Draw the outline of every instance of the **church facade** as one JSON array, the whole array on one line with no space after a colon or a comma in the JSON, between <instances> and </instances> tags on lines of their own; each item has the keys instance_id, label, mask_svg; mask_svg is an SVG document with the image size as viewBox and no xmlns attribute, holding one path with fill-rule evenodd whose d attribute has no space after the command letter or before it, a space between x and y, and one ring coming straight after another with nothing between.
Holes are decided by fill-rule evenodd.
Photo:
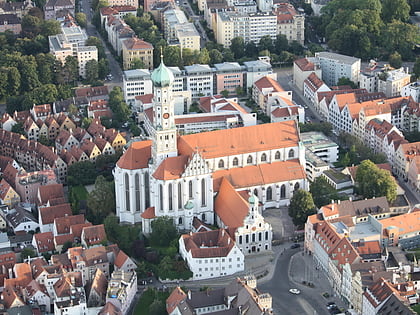
<instances>
[{"instance_id":1,"label":"church facade","mask_svg":"<svg viewBox=\"0 0 420 315\"><path fill-rule=\"evenodd\" d=\"M214 224L219 220L214 210L214 201L221 189L226 186L221 184L226 179L237 192L245 191L255 195L262 204L262 209L288 205L295 189L308 189L308 182L304 171L305 159L304 148L301 142L298 128L295 121L289 121L179 136L174 121L174 105L171 88L174 80L172 72L161 62L160 66L152 72L152 81L154 86L153 127L149 140L134 142L130 145L118 162L114 170L116 197L116 212L121 222L137 223L142 222L143 233L150 233L153 219L160 216L171 216L180 231L191 231L194 216L208 224Z\"/></svg>"}]
</instances>

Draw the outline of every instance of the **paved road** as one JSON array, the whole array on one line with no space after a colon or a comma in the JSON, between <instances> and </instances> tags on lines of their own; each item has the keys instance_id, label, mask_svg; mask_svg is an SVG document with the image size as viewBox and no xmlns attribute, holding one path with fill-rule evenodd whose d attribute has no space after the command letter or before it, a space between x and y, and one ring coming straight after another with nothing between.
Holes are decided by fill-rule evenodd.
<instances>
[{"instance_id":1,"label":"paved road","mask_svg":"<svg viewBox=\"0 0 420 315\"><path fill-rule=\"evenodd\" d=\"M88 0L81 0L81 4L83 9L83 11L86 15L87 19L87 24L86 31L88 35L99 38L102 42L103 47L104 47L109 66L110 70L110 74L112 74L113 78L111 81L105 81L105 85L109 86L110 91L114 86L118 86L122 87L122 71L120 66L111 53L108 48L105 42L100 35L96 29L96 28L91 22L93 12L91 10L91 2Z\"/></svg>"}]
</instances>

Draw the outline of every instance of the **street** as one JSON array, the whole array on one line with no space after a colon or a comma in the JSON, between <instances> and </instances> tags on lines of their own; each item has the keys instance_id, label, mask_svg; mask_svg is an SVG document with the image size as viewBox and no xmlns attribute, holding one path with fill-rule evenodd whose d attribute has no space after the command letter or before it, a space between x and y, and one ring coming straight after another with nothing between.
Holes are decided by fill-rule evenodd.
<instances>
[{"instance_id":1,"label":"street","mask_svg":"<svg viewBox=\"0 0 420 315\"><path fill-rule=\"evenodd\" d=\"M122 87L122 71L120 66L111 53L108 48L106 42L102 38L96 29L96 27L91 23L93 11L91 9L91 2L87 0L81 0L82 12L86 13L87 23L86 31L89 37L90 36L96 37L100 39L104 48L108 62L110 71L109 73L112 75L112 80L108 81L105 81L105 85L107 85L110 91L114 86L118 86Z\"/></svg>"}]
</instances>

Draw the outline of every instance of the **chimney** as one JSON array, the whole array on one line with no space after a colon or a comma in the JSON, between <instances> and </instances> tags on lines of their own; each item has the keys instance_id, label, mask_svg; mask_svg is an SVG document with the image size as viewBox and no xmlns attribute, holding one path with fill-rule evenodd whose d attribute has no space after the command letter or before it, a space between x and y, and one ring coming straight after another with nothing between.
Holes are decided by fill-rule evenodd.
<instances>
[{"instance_id":1,"label":"chimney","mask_svg":"<svg viewBox=\"0 0 420 315\"><path fill-rule=\"evenodd\" d=\"M188 290L188 294L187 292L188 296L188 300L191 300L191 290Z\"/></svg>"}]
</instances>

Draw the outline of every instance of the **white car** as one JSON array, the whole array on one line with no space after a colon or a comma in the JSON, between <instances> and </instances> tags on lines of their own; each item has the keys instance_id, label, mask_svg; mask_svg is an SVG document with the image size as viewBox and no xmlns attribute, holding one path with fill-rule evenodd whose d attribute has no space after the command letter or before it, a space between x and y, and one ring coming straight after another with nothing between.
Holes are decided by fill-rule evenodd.
<instances>
[{"instance_id":1,"label":"white car","mask_svg":"<svg viewBox=\"0 0 420 315\"><path fill-rule=\"evenodd\" d=\"M293 294L297 294L296 295L300 294L300 290L293 288L288 290L290 291L289 292Z\"/></svg>"}]
</instances>

